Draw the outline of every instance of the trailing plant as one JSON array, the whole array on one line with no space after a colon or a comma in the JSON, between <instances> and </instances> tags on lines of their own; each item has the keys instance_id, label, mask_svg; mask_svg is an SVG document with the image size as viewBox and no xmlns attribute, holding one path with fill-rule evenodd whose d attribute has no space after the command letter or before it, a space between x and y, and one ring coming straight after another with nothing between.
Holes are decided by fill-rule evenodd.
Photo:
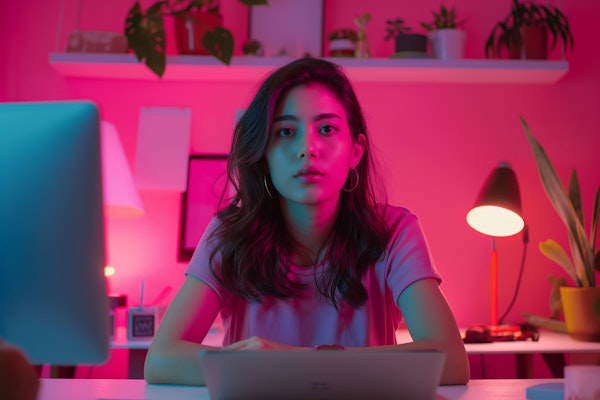
<instances>
[{"instance_id":1,"label":"trailing plant","mask_svg":"<svg viewBox=\"0 0 600 400\"><path fill-rule=\"evenodd\" d=\"M550 33L552 37L551 49L555 48L560 37L566 48L574 46L574 42L571 32L568 20L564 14L556 7L551 7L531 2L524 3L517 0L513 0L510 12L505 19L497 23L493 28L486 42L485 49L486 57L494 56L498 57L503 47L508 50L512 48L519 49L522 43L521 32L521 27L528 26L538 26L545 27Z\"/></svg>"},{"instance_id":2,"label":"trailing plant","mask_svg":"<svg viewBox=\"0 0 600 400\"><path fill-rule=\"evenodd\" d=\"M201 24L201 22L190 15L192 12L199 11L219 13L220 0L160 0L154 3L144 13L138 0L134 4L128 11L125 22L125 34L129 48L133 50L138 60L143 61L157 76L162 77L166 67L166 57L165 52L166 38L164 26L164 17L169 16L176 18L190 18L194 23ZM228 66L233 53L234 45L233 37L230 31L222 27L217 27L213 30L206 32L202 39L202 44L207 51ZM237 0L241 3L249 6L254 5L266 5L268 0Z\"/></svg>"},{"instance_id":3,"label":"trailing plant","mask_svg":"<svg viewBox=\"0 0 600 400\"><path fill-rule=\"evenodd\" d=\"M539 174L548 197L567 229L571 256L570 258L565 251L556 241L549 239L539 244L539 248L544 255L561 266L568 274L578 287L596 287L595 271L600 271L600 249L595 247L596 238L598 227L598 219L600 215L600 185L596 190L589 233L586 234L579 181L575 169L571 173L567 192L562 185L550 160L541 145L532 135L524 119L521 116L521 122L536 160Z\"/></svg>"},{"instance_id":4,"label":"trailing plant","mask_svg":"<svg viewBox=\"0 0 600 400\"><path fill-rule=\"evenodd\" d=\"M464 25L465 21L461 20L462 21L457 20L457 15L456 11L454 7L450 8L445 7L443 4L440 7L439 12L435 11L432 11L433 21L429 23L421 22L421 26L427 31L430 31L442 29L459 29Z\"/></svg>"}]
</instances>

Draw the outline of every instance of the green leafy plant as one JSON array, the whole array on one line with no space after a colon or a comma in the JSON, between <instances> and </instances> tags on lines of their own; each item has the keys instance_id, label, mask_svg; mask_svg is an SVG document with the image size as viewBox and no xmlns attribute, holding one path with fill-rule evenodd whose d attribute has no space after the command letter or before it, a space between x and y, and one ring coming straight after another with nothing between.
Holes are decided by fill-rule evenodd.
<instances>
[{"instance_id":1,"label":"green leafy plant","mask_svg":"<svg viewBox=\"0 0 600 400\"><path fill-rule=\"evenodd\" d=\"M445 7L443 4L440 7L439 11L432 11L433 21L429 23L425 22L421 22L421 25L426 31L430 31L442 29L459 29L464 25L465 21L463 20L457 20L457 15L456 11L454 7L450 8Z\"/></svg>"},{"instance_id":2,"label":"green leafy plant","mask_svg":"<svg viewBox=\"0 0 600 400\"><path fill-rule=\"evenodd\" d=\"M343 28L332 31L328 36L328 38L331 42L331 40L342 39L347 39L353 41L351 42L356 42L358 39L358 35L356 31L352 29Z\"/></svg>"},{"instance_id":3,"label":"green leafy plant","mask_svg":"<svg viewBox=\"0 0 600 400\"><path fill-rule=\"evenodd\" d=\"M556 7L549 7L531 2L524 3L517 0L513 0L510 12L505 19L497 23L493 28L486 42L485 48L486 58L492 56L497 57L503 47L509 49L520 48L522 43L521 34L521 27L528 26L541 26L546 28L551 34L552 38L551 49L556 47L559 38L562 40L566 48L574 46L574 41L570 30L570 26L567 17Z\"/></svg>"},{"instance_id":4,"label":"green leafy plant","mask_svg":"<svg viewBox=\"0 0 600 400\"><path fill-rule=\"evenodd\" d=\"M166 67L166 59L165 50L166 38L164 26L164 17L169 16L180 18L188 17L193 11L201 11L219 13L220 0L160 0L154 3L144 13L138 0L128 11L125 22L125 34L129 48L133 50L138 60L143 61L157 76L162 77ZM202 39L202 43L206 50L225 64L229 65L233 53L234 43L233 37L230 31L222 27L217 27L213 30L206 32ZM266 5L268 0L238 0L243 4L250 5ZM196 19L192 19L193 23L202 23Z\"/></svg>"},{"instance_id":5,"label":"green leafy plant","mask_svg":"<svg viewBox=\"0 0 600 400\"><path fill-rule=\"evenodd\" d=\"M539 244L541 252L547 257L561 266L573 280L578 287L596 287L595 271L600 271L600 249L595 248L596 237L600 212L600 185L596 191L589 234L589 237L585 230L584 218L578 177L574 169L570 175L568 193L562 185L554 168L546 153L540 144L532 135L524 119L521 116L521 122L536 160L539 174L546 192L554 208L566 226L568 235L571 254L571 259L562 247L556 241L549 239Z\"/></svg>"},{"instance_id":6,"label":"green leafy plant","mask_svg":"<svg viewBox=\"0 0 600 400\"><path fill-rule=\"evenodd\" d=\"M411 28L405 24L404 20L400 18L396 18L395 20L386 20L386 30L387 34L385 40L391 39L392 37L396 37L403 34L411 32Z\"/></svg>"}]
</instances>

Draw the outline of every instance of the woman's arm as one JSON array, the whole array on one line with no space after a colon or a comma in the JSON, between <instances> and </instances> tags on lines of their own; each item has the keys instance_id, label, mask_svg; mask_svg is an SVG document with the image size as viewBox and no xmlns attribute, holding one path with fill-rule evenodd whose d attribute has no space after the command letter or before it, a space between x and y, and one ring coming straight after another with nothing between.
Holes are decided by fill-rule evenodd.
<instances>
[{"instance_id":1,"label":"woman's arm","mask_svg":"<svg viewBox=\"0 0 600 400\"><path fill-rule=\"evenodd\" d=\"M442 351L447 355L440 383L444 385L453 385L466 384L470 378L470 369L468 359L460 333L450 308L437 283L434 279L423 279L412 284L403 291L398 300L404 319L413 340L412 342L389 346L350 348L351 351L373 350L377 349L386 350L396 349L401 350L435 350Z\"/></svg>"},{"instance_id":2,"label":"woman's arm","mask_svg":"<svg viewBox=\"0 0 600 400\"><path fill-rule=\"evenodd\" d=\"M147 355L144 368L144 378L149 383L163 383L193 385L204 385L204 379L197 354L203 349L216 350L216 348L202 345L201 344L214 321L221 307L220 300L217 294L206 284L194 277L187 276L183 285L171 303L161 322L159 329L153 340Z\"/></svg>"},{"instance_id":3,"label":"woman's arm","mask_svg":"<svg viewBox=\"0 0 600 400\"><path fill-rule=\"evenodd\" d=\"M470 370L468 358L461 335L452 312L437 282L433 279L424 279L416 282L407 287L399 297L398 302L408 329L414 342L398 345L403 349L436 349L446 353L446 360L441 379L441 384L445 385L460 384L466 384L470 378Z\"/></svg>"}]
</instances>

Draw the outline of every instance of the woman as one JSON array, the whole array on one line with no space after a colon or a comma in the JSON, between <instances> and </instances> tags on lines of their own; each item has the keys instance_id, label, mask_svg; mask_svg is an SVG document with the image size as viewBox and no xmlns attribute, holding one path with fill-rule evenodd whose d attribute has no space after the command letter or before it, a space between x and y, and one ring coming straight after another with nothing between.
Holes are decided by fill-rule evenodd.
<instances>
[{"instance_id":1,"label":"woman","mask_svg":"<svg viewBox=\"0 0 600 400\"><path fill-rule=\"evenodd\" d=\"M349 351L376 350L438 349L447 353L441 384L465 384L469 378L468 359L453 315L439 287L440 277L430 258L426 242L416 217L406 209L387 205L379 199L373 181L369 137L361 108L350 83L339 67L325 60L307 58L297 60L277 70L267 78L235 128L227 174L235 189L234 198L209 224L186 271L185 282L170 306L152 343L145 363L145 379L150 383L205 384L196 355L201 349L220 350L200 344L220 311L226 329L223 350L284 350L313 351L316 345L334 345ZM403 317L414 341L406 344L396 344L395 331Z\"/></svg>"}]
</instances>

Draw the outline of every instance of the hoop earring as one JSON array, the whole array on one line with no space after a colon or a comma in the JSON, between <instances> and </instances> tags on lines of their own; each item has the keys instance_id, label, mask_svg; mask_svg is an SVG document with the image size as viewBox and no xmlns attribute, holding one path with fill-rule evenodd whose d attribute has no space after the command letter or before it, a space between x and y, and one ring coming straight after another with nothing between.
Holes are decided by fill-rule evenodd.
<instances>
[{"instance_id":1,"label":"hoop earring","mask_svg":"<svg viewBox=\"0 0 600 400\"><path fill-rule=\"evenodd\" d=\"M274 198L274 197L270 191L266 178L266 174L263 178L264 187L265 187L267 193L270 198Z\"/></svg>"},{"instance_id":2,"label":"hoop earring","mask_svg":"<svg viewBox=\"0 0 600 400\"><path fill-rule=\"evenodd\" d=\"M356 169L354 168L353 168L349 170L352 171L353 171L356 177L356 179L354 185L349 189L348 189L345 187L345 183L344 186L342 188L345 192L349 192L348 193L353 191L358 187L359 181L359 175ZM351 181L350 177L350 175L348 180Z\"/></svg>"}]
</instances>

